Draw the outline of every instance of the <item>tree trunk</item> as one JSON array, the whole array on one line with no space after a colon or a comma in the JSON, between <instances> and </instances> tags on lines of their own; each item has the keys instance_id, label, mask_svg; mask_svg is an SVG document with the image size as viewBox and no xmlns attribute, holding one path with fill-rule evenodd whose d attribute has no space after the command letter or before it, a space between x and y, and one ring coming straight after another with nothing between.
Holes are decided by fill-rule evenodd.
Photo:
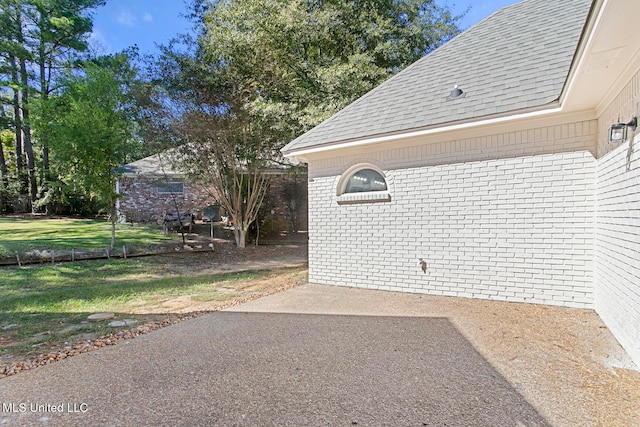
<instances>
[{"instance_id":1,"label":"tree trunk","mask_svg":"<svg viewBox=\"0 0 640 427\"><path fill-rule=\"evenodd\" d=\"M110 250L113 250L115 246L116 232L117 215L116 200L118 200L114 198L109 201L109 210L108 215L111 225L111 237Z\"/></svg>"},{"instance_id":2,"label":"tree trunk","mask_svg":"<svg viewBox=\"0 0 640 427\"><path fill-rule=\"evenodd\" d=\"M112 249L115 247L116 227L116 217L115 215L111 215L111 240L110 249Z\"/></svg>"},{"instance_id":3,"label":"tree trunk","mask_svg":"<svg viewBox=\"0 0 640 427\"><path fill-rule=\"evenodd\" d=\"M27 169L29 185L29 191L32 211L34 211L35 203L37 199L37 194L38 188L37 186L35 161L31 136L29 113L28 77L26 64L23 58L20 62L20 66L21 82L23 87L22 94L22 120L23 142L27 163Z\"/></svg>"},{"instance_id":4,"label":"tree trunk","mask_svg":"<svg viewBox=\"0 0 640 427\"><path fill-rule=\"evenodd\" d=\"M0 212L5 212L8 205L8 196L9 184L8 180L7 171L6 161L4 153L4 148L2 143L0 140L0 173L1 177L0 200ZM2 110L2 116L6 116L4 111L4 107L0 106Z\"/></svg>"},{"instance_id":5,"label":"tree trunk","mask_svg":"<svg viewBox=\"0 0 640 427\"><path fill-rule=\"evenodd\" d=\"M27 191L28 186L28 182L24 173L23 149L22 126L22 114L20 106L20 91L13 88L14 129L15 143L14 147L16 167L16 175L20 184L20 193ZM11 55L10 57L11 75L12 82L17 85L19 85L18 68L15 56Z\"/></svg>"},{"instance_id":6,"label":"tree trunk","mask_svg":"<svg viewBox=\"0 0 640 427\"><path fill-rule=\"evenodd\" d=\"M46 74L45 46L43 41L40 41L38 63L39 61L40 81L40 96L43 106L46 102L49 94L49 83ZM49 159L49 145L46 139L46 135L40 135L39 141L42 143L42 150L43 172L45 180L49 180L49 172L50 168ZM44 23L41 23L41 28L44 28Z\"/></svg>"},{"instance_id":7,"label":"tree trunk","mask_svg":"<svg viewBox=\"0 0 640 427\"><path fill-rule=\"evenodd\" d=\"M34 210L37 197L37 186L35 161L31 137L30 121L29 116L29 83L25 57L19 59L19 67L21 90L22 131L23 135L23 147L27 163L27 170L31 207L32 213ZM22 32L22 19L19 8L16 15L17 27L20 29L17 34L17 40L23 47L25 44L24 36Z\"/></svg>"},{"instance_id":8,"label":"tree trunk","mask_svg":"<svg viewBox=\"0 0 640 427\"><path fill-rule=\"evenodd\" d=\"M233 228L235 241L237 248L246 248L246 241L248 229L248 224L247 226L243 220L238 216L231 215L233 223Z\"/></svg>"},{"instance_id":9,"label":"tree trunk","mask_svg":"<svg viewBox=\"0 0 640 427\"><path fill-rule=\"evenodd\" d=\"M235 230L236 230L235 236L236 238L236 244L238 248L240 248L244 249L246 246L246 244L247 228L238 226Z\"/></svg>"},{"instance_id":10,"label":"tree trunk","mask_svg":"<svg viewBox=\"0 0 640 427\"><path fill-rule=\"evenodd\" d=\"M49 189L51 177L50 175L49 146L46 134L40 134L38 140L42 150L42 166L40 183L43 194ZM45 46L44 42L41 38L38 50L38 58L40 89L40 100L43 106L45 105L48 98L49 85L46 76L46 71ZM47 215L52 213L52 203L47 203L44 208ZM41 13L40 18L40 28L46 28L43 20L45 17Z\"/></svg>"}]
</instances>

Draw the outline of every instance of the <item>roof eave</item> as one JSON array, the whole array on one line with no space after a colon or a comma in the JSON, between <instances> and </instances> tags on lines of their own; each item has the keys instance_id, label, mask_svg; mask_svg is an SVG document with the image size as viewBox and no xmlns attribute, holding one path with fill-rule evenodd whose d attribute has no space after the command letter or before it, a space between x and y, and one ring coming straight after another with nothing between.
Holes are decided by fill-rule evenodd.
<instances>
[{"instance_id":1,"label":"roof eave","mask_svg":"<svg viewBox=\"0 0 640 427\"><path fill-rule=\"evenodd\" d=\"M496 124L513 122L552 114L560 112L562 107L558 99L539 106L516 110L503 113L444 123L392 133L373 135L362 138L348 139L306 148L287 150L287 145L282 149L283 155L288 158L304 162L307 155L367 145L372 145L424 136L434 135Z\"/></svg>"}]
</instances>

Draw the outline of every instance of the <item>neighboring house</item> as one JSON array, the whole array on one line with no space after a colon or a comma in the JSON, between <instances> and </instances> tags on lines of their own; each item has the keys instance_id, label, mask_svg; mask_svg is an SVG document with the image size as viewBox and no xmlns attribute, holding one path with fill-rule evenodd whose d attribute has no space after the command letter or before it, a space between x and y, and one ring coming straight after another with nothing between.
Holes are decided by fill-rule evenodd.
<instances>
[{"instance_id":1,"label":"neighboring house","mask_svg":"<svg viewBox=\"0 0 640 427\"><path fill-rule=\"evenodd\" d=\"M209 189L190 180L181 172L173 167L173 159L169 150L125 165L121 169L122 173L116 184L116 192L122 195L117 202L118 217L123 221L134 222L156 222L161 221L165 213L179 212L193 212L216 203L213 195L216 194L213 188Z\"/></svg>"},{"instance_id":2,"label":"neighboring house","mask_svg":"<svg viewBox=\"0 0 640 427\"><path fill-rule=\"evenodd\" d=\"M595 309L631 357L640 367L640 135L632 120L640 114L640 38L637 34L640 0L526 0L501 9L420 60L282 149L285 155L309 164L309 281L317 283ZM609 143L610 132L619 121L629 134Z\"/></svg>"},{"instance_id":3,"label":"neighboring house","mask_svg":"<svg viewBox=\"0 0 640 427\"><path fill-rule=\"evenodd\" d=\"M207 206L218 206L215 197L216 191L193 181L173 166L174 160L170 150L124 165L121 169L122 173L116 184L116 192L121 195L117 202L118 217L124 222L156 222L161 221L165 213L178 212L203 212ZM269 232L307 230L307 198L306 173L295 175L289 167L279 170L268 171L272 175L270 187L263 202L261 216ZM218 214L213 220L220 219Z\"/></svg>"}]
</instances>

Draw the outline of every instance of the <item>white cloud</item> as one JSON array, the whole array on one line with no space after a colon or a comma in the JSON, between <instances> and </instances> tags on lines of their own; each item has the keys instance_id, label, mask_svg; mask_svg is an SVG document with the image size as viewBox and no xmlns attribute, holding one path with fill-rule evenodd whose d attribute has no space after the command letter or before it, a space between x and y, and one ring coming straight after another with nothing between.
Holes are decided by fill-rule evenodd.
<instances>
[{"instance_id":1,"label":"white cloud","mask_svg":"<svg viewBox=\"0 0 640 427\"><path fill-rule=\"evenodd\" d=\"M153 17L150 13L146 12L143 15L142 19L146 22L151 22L153 21Z\"/></svg>"},{"instance_id":2,"label":"white cloud","mask_svg":"<svg viewBox=\"0 0 640 427\"><path fill-rule=\"evenodd\" d=\"M121 24L122 25L130 27L134 27L137 21L137 19L133 14L128 11L124 10L123 10L118 13L118 14L115 19L117 23Z\"/></svg>"}]
</instances>

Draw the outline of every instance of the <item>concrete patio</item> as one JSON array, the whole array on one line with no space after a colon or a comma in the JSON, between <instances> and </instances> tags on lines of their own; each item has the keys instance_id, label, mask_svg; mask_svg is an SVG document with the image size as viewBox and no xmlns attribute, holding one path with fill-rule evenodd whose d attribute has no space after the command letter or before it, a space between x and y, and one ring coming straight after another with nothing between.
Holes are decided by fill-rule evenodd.
<instances>
[{"instance_id":1,"label":"concrete patio","mask_svg":"<svg viewBox=\"0 0 640 427\"><path fill-rule=\"evenodd\" d=\"M478 426L511 425L515 426L640 425L640 375L593 311L312 285L305 285L221 312L213 313L166 328L113 347L106 348L0 380L0 425L325 425L394 426L453 425Z\"/></svg>"}]
</instances>

